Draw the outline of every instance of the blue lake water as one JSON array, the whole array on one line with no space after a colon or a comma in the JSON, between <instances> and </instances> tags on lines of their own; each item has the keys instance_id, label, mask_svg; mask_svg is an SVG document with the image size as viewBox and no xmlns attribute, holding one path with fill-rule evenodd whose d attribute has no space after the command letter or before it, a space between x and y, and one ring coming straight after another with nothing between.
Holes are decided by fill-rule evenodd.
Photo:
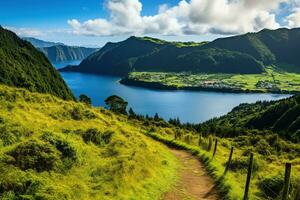
<instances>
[{"instance_id":1,"label":"blue lake water","mask_svg":"<svg viewBox=\"0 0 300 200\"><path fill-rule=\"evenodd\" d=\"M226 114L233 108L241 103L251 103L260 100L276 100L288 97L288 95L266 94L243 94L195 91L162 91L121 85L118 81L120 78L87 74L63 72L61 75L77 97L81 94L85 94L92 98L93 105L98 106L105 106L104 100L111 95L117 95L122 97L129 102L129 106L133 108L136 113L145 114L152 116L157 112L162 117L166 119L178 117L184 122L196 123L201 122Z\"/></svg>"}]
</instances>

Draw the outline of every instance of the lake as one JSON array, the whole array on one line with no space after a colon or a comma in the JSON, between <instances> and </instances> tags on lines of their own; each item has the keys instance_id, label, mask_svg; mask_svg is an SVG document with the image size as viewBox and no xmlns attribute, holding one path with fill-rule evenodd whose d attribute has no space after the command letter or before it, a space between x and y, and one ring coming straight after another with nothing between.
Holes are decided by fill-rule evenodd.
<instances>
[{"instance_id":1,"label":"lake","mask_svg":"<svg viewBox=\"0 0 300 200\"><path fill-rule=\"evenodd\" d=\"M104 100L111 95L116 95L120 96L128 101L129 105L136 113L153 116L157 112L162 117L167 120L171 118L179 117L182 122L198 123L226 114L234 107L242 103L253 103L260 100L277 100L288 97L290 95L266 94L245 94L195 91L165 91L148 89L122 85L118 82L120 78L115 77L77 73L63 72L61 74L64 79L73 92L77 97L81 94L85 94L92 98L93 105L98 106L105 106ZM54 64L57 68L69 64L66 62L60 65ZM78 62L73 61L72 64L78 64Z\"/></svg>"}]
</instances>

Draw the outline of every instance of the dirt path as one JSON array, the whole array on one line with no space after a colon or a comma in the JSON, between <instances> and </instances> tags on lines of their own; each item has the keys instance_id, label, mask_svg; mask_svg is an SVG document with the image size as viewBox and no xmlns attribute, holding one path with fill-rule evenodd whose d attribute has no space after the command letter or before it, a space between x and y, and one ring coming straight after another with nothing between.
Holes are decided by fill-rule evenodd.
<instances>
[{"instance_id":1,"label":"dirt path","mask_svg":"<svg viewBox=\"0 0 300 200\"><path fill-rule=\"evenodd\" d=\"M171 191L165 194L163 200L215 200L219 199L217 193L216 189L214 187L214 181L207 175L204 167L202 163L198 161L195 157L190 154L186 152L172 149L171 151L178 159L182 166L179 172L179 180Z\"/></svg>"}]
</instances>

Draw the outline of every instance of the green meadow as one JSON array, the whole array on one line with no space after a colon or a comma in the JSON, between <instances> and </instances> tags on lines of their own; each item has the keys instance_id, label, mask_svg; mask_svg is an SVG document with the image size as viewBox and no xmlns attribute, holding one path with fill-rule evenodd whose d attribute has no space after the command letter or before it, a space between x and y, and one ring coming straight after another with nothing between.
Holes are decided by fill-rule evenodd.
<instances>
[{"instance_id":1,"label":"green meadow","mask_svg":"<svg viewBox=\"0 0 300 200\"><path fill-rule=\"evenodd\" d=\"M260 74L221 74L199 73L175 73L153 72L133 72L129 74L128 78L129 80L138 81L149 83L158 83L164 86L180 89L193 88L200 88L220 90L229 89L229 90L245 92L257 92L298 93L300 90L300 74L296 73L291 73L279 70L273 67L267 67L264 73Z\"/></svg>"}]
</instances>

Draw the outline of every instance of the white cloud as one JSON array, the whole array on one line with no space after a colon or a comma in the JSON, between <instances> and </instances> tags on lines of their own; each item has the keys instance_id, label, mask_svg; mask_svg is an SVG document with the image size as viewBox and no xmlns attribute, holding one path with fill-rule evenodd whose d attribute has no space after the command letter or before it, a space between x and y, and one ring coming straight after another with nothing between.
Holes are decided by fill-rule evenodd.
<instances>
[{"instance_id":1,"label":"white cloud","mask_svg":"<svg viewBox=\"0 0 300 200\"><path fill-rule=\"evenodd\" d=\"M5 27L5 28L10 30L14 32L18 35L22 37L35 37L42 36L43 34L43 32L37 29L27 28L21 28L9 27Z\"/></svg>"},{"instance_id":2,"label":"white cloud","mask_svg":"<svg viewBox=\"0 0 300 200\"><path fill-rule=\"evenodd\" d=\"M110 15L108 19L101 18L97 19L92 19L84 22L80 22L76 19L68 20L68 24L72 27L74 33L76 34L108 36L112 35L133 34L141 35L146 34L178 35L191 34L203 34L207 33L222 34L233 34L257 31L264 28L274 29L281 26L276 20L276 15L281 3L288 3L294 10L286 19L287 26L294 27L300 25L300 11L294 8L300 5L300 0L189 0L181 0L176 6L170 7L164 4L160 5L157 13L150 16L142 16L142 3L138 0L108 0L105 5Z\"/></svg>"}]
</instances>

